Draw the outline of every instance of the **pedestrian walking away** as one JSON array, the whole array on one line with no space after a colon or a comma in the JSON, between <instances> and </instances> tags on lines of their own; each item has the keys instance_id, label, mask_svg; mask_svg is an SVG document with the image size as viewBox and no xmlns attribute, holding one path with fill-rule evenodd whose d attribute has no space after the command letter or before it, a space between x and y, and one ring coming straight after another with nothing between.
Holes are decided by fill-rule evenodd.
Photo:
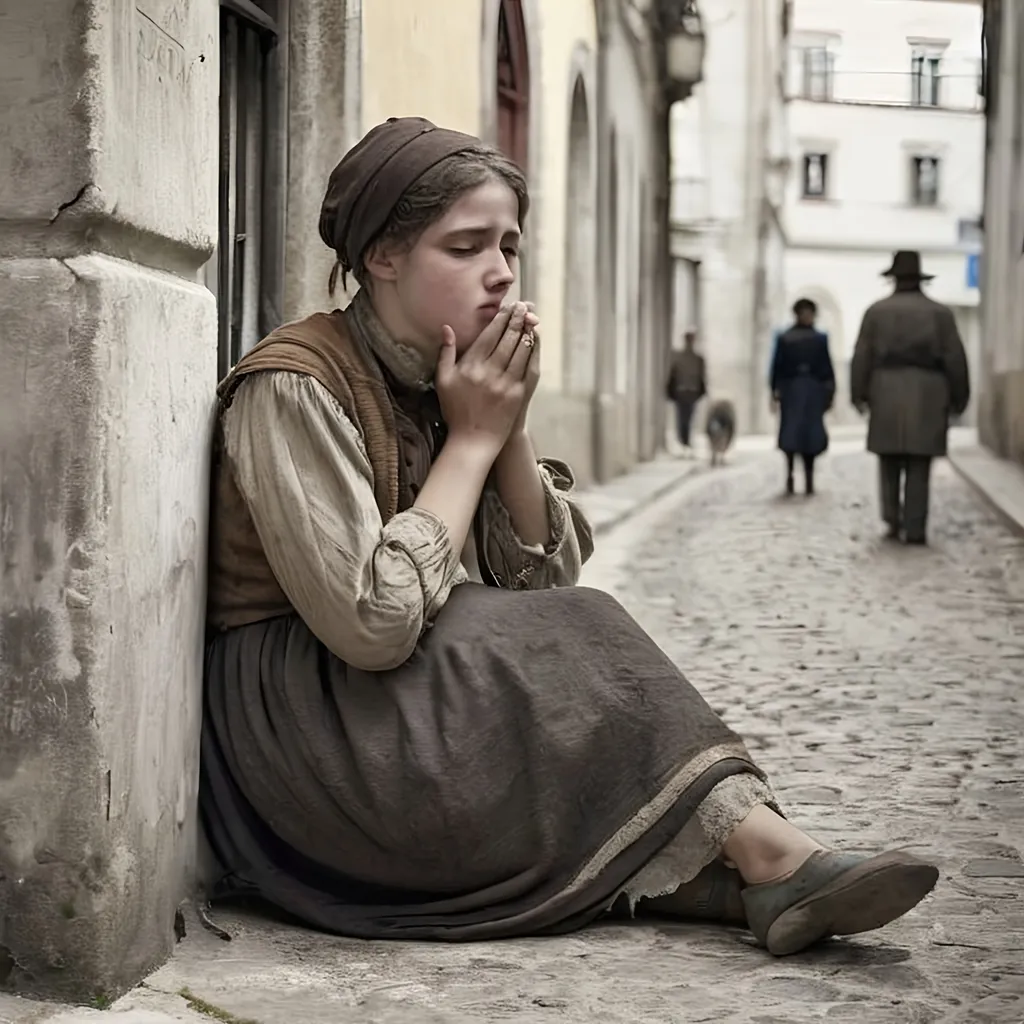
<instances>
[{"instance_id":1,"label":"pedestrian walking away","mask_svg":"<svg viewBox=\"0 0 1024 1024\"><path fill-rule=\"evenodd\" d=\"M508 301L529 199L521 170L478 138L401 117L376 127L345 156L329 178L319 226L343 276L353 275L360 289L347 309L315 314L277 329L242 358L218 388L200 795L209 896L254 896L314 928L367 939L467 941L567 932L609 915L664 914L744 924L771 954L795 954L825 937L874 930L910 911L934 888L938 869L905 851L863 856L826 849L782 815L777 794L745 746L615 598L576 584L593 547L592 530L572 497L573 472L559 460L537 458L525 422L540 374L541 323L528 303Z\"/></svg>"},{"instance_id":2,"label":"pedestrian walking away","mask_svg":"<svg viewBox=\"0 0 1024 1024\"><path fill-rule=\"evenodd\" d=\"M894 282L894 293L869 307L863 318L851 366L851 398L858 411L869 416L868 450L879 457L881 513L891 539L903 539L907 544L926 544L932 459L946 455L950 419L963 414L971 397L967 358L952 311L924 294L921 284L934 278L922 272L919 252L898 251L884 275Z\"/></svg>"},{"instance_id":3,"label":"pedestrian walking away","mask_svg":"<svg viewBox=\"0 0 1024 1024\"><path fill-rule=\"evenodd\" d=\"M696 405L707 392L706 367L704 358L696 352L696 331L690 330L684 334L684 348L673 353L667 384L667 396L675 405L678 441L688 453L692 450L691 433L693 416Z\"/></svg>"},{"instance_id":4,"label":"pedestrian walking away","mask_svg":"<svg viewBox=\"0 0 1024 1024\"><path fill-rule=\"evenodd\" d=\"M829 440L824 418L833 403L835 392L835 378L826 334L815 328L817 306L811 299L801 298L793 306L795 324L777 336L770 372L770 387L773 405L779 412L778 446L785 455L787 468L786 493L791 495L795 492L794 473L797 456L802 460L806 495L814 494L814 467L816 458L827 450Z\"/></svg>"}]
</instances>

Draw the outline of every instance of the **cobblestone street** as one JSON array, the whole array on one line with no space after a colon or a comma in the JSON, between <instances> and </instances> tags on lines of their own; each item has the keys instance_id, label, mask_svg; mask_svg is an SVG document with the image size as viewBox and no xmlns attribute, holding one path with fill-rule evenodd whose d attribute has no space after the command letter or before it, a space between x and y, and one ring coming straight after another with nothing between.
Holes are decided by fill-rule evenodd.
<instances>
[{"instance_id":1,"label":"cobblestone street","mask_svg":"<svg viewBox=\"0 0 1024 1024\"><path fill-rule=\"evenodd\" d=\"M821 466L818 497L780 499L781 466L775 453L739 454L725 471L701 472L603 540L583 582L613 589L748 743L772 777L787 813L824 842L851 850L903 846L937 859L943 870L937 892L911 915L885 931L780 961L755 948L742 930L647 922L596 927L564 939L445 947L352 943L240 916L227 920L237 938L228 946L192 926L177 958L116 1007L124 1021L218 1019L258 1024L484 1022L642 1024L799 1024L812 1021L908 1024L1024 1022L1024 636L1024 548L944 462L935 469L931 548L909 549L882 543L875 501L875 463L861 452L841 447Z\"/></svg>"},{"instance_id":2,"label":"cobblestone street","mask_svg":"<svg viewBox=\"0 0 1024 1024\"><path fill-rule=\"evenodd\" d=\"M935 468L930 550L895 547L879 539L874 459L850 449L825 461L816 498L783 499L781 457L753 456L732 470L687 484L687 494L646 514L617 534L595 581L612 587L768 768L788 814L822 841L848 849L908 848L936 858L943 869L937 893L907 919L874 936L834 945L798 961L772 963L742 951L733 937L716 939L711 954L690 929L663 929L661 943L678 936L685 945L678 974L687 987L665 1021L1024 1021L1024 702L1024 549L944 461ZM621 571L631 549L635 552L629 572Z\"/></svg>"}]
</instances>

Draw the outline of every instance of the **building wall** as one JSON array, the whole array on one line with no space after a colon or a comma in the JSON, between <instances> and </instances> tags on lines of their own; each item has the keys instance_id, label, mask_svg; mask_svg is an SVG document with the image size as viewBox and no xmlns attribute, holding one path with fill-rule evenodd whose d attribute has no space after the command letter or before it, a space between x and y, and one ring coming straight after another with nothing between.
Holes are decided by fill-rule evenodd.
<instances>
[{"instance_id":1,"label":"building wall","mask_svg":"<svg viewBox=\"0 0 1024 1024\"><path fill-rule=\"evenodd\" d=\"M87 1001L131 984L173 947L175 908L187 891L195 845L195 801L202 659L210 402L216 377L217 329L213 296L197 282L217 230L218 4L212 0L182 6L167 0L116 0L102 5L45 0L31 5L5 4L0 16L0 220L0 299L6 319L0 342L0 549L0 961L0 985Z\"/></svg>"},{"instance_id":2,"label":"building wall","mask_svg":"<svg viewBox=\"0 0 1024 1024\"><path fill-rule=\"evenodd\" d=\"M781 75L785 61L783 3L772 0L709 0L701 5L707 43L703 80L690 98L672 109L673 181L673 247L677 257L699 261L700 311L699 334L707 361L710 395L730 399L736 405L740 429L747 432L762 429L766 412L764 375L771 330L784 294L783 234L778 212L782 199L786 129ZM677 317L674 332L677 346L682 326Z\"/></svg>"},{"instance_id":3,"label":"building wall","mask_svg":"<svg viewBox=\"0 0 1024 1024\"><path fill-rule=\"evenodd\" d=\"M380 95L374 79L363 85L363 16L368 9L379 13L383 8L379 1L364 5L361 0L288 0L287 29L278 66L286 114L281 127L280 144L288 153L282 175L273 186L272 203L283 208L285 229L280 271L283 277L283 306L279 320L284 322L346 304L343 292L331 297L328 287L335 254L322 243L318 228L320 210L328 177L346 151L362 137L364 120L363 98Z\"/></svg>"},{"instance_id":4,"label":"building wall","mask_svg":"<svg viewBox=\"0 0 1024 1024\"><path fill-rule=\"evenodd\" d=\"M651 458L663 441L660 416L663 370L670 341L670 324L664 321L656 285L660 274L670 275L658 248L654 200L659 187L661 144L656 135L655 89L624 19L620 16L609 18L603 68L608 87L604 129L607 133L605 172L608 204L602 211L607 226L606 276L598 282L608 306L604 318L598 384L595 459L604 478L621 473L638 461Z\"/></svg>"},{"instance_id":5,"label":"building wall","mask_svg":"<svg viewBox=\"0 0 1024 1024\"><path fill-rule=\"evenodd\" d=\"M596 24L593 0L567 0L544 9L541 45L541 89L546 99L538 112L542 119L542 158L534 187L543 200L543 226L535 224L530 229L542 238L542 247L535 257L538 270L536 285L538 312L546 322L542 355L545 389L563 392L566 325L561 315L567 298L567 281L570 272L567 249L571 229L589 225L569 222L570 198L585 197L587 201L571 210L590 220L589 233L593 238L593 221L596 217ZM580 158L585 151L587 159L570 168L571 117L573 112L574 87L582 89L582 106L586 114L585 133L578 141ZM593 269L593 253L575 252L576 259Z\"/></svg>"},{"instance_id":6,"label":"building wall","mask_svg":"<svg viewBox=\"0 0 1024 1024\"><path fill-rule=\"evenodd\" d=\"M1024 463L1024 331L1024 259L1022 255L1024 232L1024 197L1020 184L1024 175L1024 31L1024 14L1019 5L1005 2L991 5L993 13L989 28L989 50L992 60L985 210L986 233L983 278L982 334L983 340L979 428L984 443L1003 456Z\"/></svg>"},{"instance_id":7,"label":"building wall","mask_svg":"<svg viewBox=\"0 0 1024 1024\"><path fill-rule=\"evenodd\" d=\"M842 381L833 418L838 423L857 419L845 396L846 369L865 308L892 288L881 276L896 249L920 250L926 270L937 278L926 288L933 297L954 306L963 329L971 363L978 366L977 288L967 286L968 253L977 245L960 240L959 222L976 222L981 214L984 126L978 94L981 18L980 5L942 0L853 0L839 7L821 0L797 0L794 12L793 54L789 64L789 133L793 168L786 193L787 264L787 306L804 294L819 304L821 326L830 332L832 354ZM933 46L944 44L941 93L938 107L912 107L912 40L931 40ZM803 98L801 47L826 45L834 57L833 101L825 102ZM938 204L917 207L912 200L911 160L923 154L940 159ZM826 193L821 199L803 197L803 160L806 153L828 154Z\"/></svg>"},{"instance_id":8,"label":"building wall","mask_svg":"<svg viewBox=\"0 0 1024 1024\"><path fill-rule=\"evenodd\" d=\"M481 132L481 77L480 72L484 0L445 0L443 18L432 5L400 0L370 0L363 4L363 122L367 130L393 116L423 116L442 126L474 134Z\"/></svg>"},{"instance_id":9,"label":"building wall","mask_svg":"<svg viewBox=\"0 0 1024 1024\"><path fill-rule=\"evenodd\" d=\"M531 186L534 202L528 227L528 259L534 272L526 283L541 318L542 380L531 407L530 428L539 447L571 462L582 484L592 480L591 409L596 363L596 321L594 303L596 289L597 171L597 27L593 0L567 0L559 5L532 4L533 22L538 31L539 94L544 100L531 113L539 122L537 150L532 163Z\"/></svg>"}]
</instances>

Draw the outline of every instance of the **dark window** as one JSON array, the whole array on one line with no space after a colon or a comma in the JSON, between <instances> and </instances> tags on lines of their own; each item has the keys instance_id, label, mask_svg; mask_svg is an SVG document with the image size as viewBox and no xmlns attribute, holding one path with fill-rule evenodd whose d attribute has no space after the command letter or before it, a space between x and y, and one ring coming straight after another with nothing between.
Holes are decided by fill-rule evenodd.
<instances>
[{"instance_id":1,"label":"dark window","mask_svg":"<svg viewBox=\"0 0 1024 1024\"><path fill-rule=\"evenodd\" d=\"M912 58L912 94L911 101L914 106L936 107L940 105L941 87L941 58L934 55L915 53Z\"/></svg>"},{"instance_id":2,"label":"dark window","mask_svg":"<svg viewBox=\"0 0 1024 1024\"><path fill-rule=\"evenodd\" d=\"M939 196L939 185L940 163L938 158L930 156L914 156L911 164L912 186L912 200L915 205L922 206L934 206L938 204Z\"/></svg>"},{"instance_id":3,"label":"dark window","mask_svg":"<svg viewBox=\"0 0 1024 1024\"><path fill-rule=\"evenodd\" d=\"M802 50L802 96L807 99L819 101L827 101L833 99L833 82L834 60L833 54L826 47L812 47Z\"/></svg>"},{"instance_id":4,"label":"dark window","mask_svg":"<svg viewBox=\"0 0 1024 1024\"><path fill-rule=\"evenodd\" d=\"M245 352L280 322L277 263L269 247L278 240L273 221L275 204L271 206L269 190L280 178L271 164L273 124L278 103L276 46L278 42L277 3L273 0L221 0L220 50L221 66L220 99L219 212L218 245L211 269L218 305L219 374L223 377Z\"/></svg>"},{"instance_id":5,"label":"dark window","mask_svg":"<svg viewBox=\"0 0 1024 1024\"><path fill-rule=\"evenodd\" d=\"M802 179L802 193L804 198L812 198L819 199L827 196L829 155L825 153L808 153L803 156Z\"/></svg>"}]
</instances>

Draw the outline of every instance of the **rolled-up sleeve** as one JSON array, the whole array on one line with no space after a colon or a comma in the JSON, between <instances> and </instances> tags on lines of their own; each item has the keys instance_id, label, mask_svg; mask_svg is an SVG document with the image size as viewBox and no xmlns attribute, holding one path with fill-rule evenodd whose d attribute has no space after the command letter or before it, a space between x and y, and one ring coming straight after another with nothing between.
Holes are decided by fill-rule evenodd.
<instances>
[{"instance_id":1,"label":"rolled-up sleeve","mask_svg":"<svg viewBox=\"0 0 1024 1024\"><path fill-rule=\"evenodd\" d=\"M403 663L447 599L453 586L467 579L441 520L431 513L415 507L398 514L384 525L374 495L372 470L359 432L330 393L317 381L303 374L265 373L244 380L224 416L225 452L271 567L286 596L314 635L347 664L366 670L383 671Z\"/></svg>"},{"instance_id":2,"label":"rolled-up sleeve","mask_svg":"<svg viewBox=\"0 0 1024 1024\"><path fill-rule=\"evenodd\" d=\"M592 529L584 514L572 497L575 481L571 470L563 461L543 459L538 463L547 503L551 537L547 546L525 544L517 535L510 516L493 483L488 483L482 498L480 529L489 567L500 585L512 589L542 589L575 585L578 581L582 567L594 551Z\"/></svg>"}]
</instances>

